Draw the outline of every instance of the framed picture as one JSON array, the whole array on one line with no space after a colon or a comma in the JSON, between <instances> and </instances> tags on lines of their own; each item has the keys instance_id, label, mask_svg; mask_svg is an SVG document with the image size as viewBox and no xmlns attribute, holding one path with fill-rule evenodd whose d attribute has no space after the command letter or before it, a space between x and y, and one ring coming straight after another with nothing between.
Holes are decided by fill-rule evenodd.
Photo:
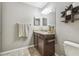
<instances>
[{"instance_id":1,"label":"framed picture","mask_svg":"<svg viewBox=\"0 0 79 59\"><path fill-rule=\"evenodd\" d=\"M40 18L35 18L34 16L34 26L40 26Z\"/></svg>"},{"instance_id":2,"label":"framed picture","mask_svg":"<svg viewBox=\"0 0 79 59\"><path fill-rule=\"evenodd\" d=\"M42 24L43 26L47 26L47 18L42 18Z\"/></svg>"}]
</instances>

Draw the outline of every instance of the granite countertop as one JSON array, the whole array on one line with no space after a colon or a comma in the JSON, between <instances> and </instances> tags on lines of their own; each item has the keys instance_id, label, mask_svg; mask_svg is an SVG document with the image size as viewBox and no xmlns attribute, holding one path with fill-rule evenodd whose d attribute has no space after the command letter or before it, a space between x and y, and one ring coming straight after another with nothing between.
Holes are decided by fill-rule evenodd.
<instances>
[{"instance_id":1,"label":"granite countertop","mask_svg":"<svg viewBox=\"0 0 79 59\"><path fill-rule=\"evenodd\" d=\"M53 33L51 32L40 31L34 31L34 32L45 35L51 35L56 33L54 31Z\"/></svg>"}]
</instances>

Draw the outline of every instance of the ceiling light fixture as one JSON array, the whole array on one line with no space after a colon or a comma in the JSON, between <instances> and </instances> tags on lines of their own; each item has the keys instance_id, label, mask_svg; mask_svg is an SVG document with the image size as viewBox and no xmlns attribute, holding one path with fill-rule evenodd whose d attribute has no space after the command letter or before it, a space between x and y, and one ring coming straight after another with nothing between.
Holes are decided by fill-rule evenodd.
<instances>
[{"instance_id":1,"label":"ceiling light fixture","mask_svg":"<svg viewBox=\"0 0 79 59\"><path fill-rule=\"evenodd\" d=\"M52 9L50 8L45 8L41 13L45 15L46 15L52 12Z\"/></svg>"}]
</instances>

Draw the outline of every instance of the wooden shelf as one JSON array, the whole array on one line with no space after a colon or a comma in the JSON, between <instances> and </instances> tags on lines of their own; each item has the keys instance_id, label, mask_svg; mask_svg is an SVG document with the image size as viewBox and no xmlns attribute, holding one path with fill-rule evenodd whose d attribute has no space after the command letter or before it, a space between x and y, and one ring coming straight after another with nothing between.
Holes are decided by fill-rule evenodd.
<instances>
[{"instance_id":1,"label":"wooden shelf","mask_svg":"<svg viewBox=\"0 0 79 59\"><path fill-rule=\"evenodd\" d=\"M62 16L60 16L65 18L65 20L60 22L63 22L68 23L69 21L74 22L75 20L79 20L79 18L75 19L74 17L75 15L79 15L79 6L73 8L73 7L72 3L67 9L64 10L66 11L61 12ZM70 15L67 15L67 11L69 11L70 9L71 13Z\"/></svg>"}]
</instances>

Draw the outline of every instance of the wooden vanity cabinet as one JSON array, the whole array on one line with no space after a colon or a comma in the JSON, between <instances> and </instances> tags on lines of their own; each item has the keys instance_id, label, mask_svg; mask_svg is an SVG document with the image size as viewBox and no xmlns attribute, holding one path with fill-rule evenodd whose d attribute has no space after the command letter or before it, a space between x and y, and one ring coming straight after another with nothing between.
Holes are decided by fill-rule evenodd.
<instances>
[{"instance_id":1,"label":"wooden vanity cabinet","mask_svg":"<svg viewBox=\"0 0 79 59\"><path fill-rule=\"evenodd\" d=\"M54 56L55 54L55 34L47 35L42 34L38 33L35 33L34 31L34 45L35 47L42 56Z\"/></svg>"}]
</instances>

